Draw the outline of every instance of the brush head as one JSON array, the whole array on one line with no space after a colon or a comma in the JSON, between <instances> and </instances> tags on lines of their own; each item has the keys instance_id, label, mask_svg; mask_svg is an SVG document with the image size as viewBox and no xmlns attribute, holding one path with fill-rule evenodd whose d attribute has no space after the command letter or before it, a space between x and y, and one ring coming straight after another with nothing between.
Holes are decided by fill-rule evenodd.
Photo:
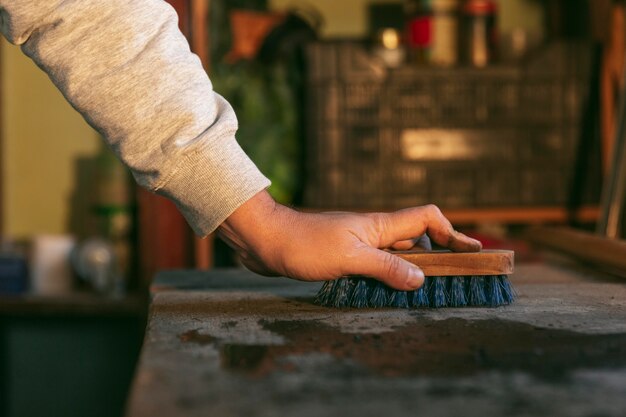
<instances>
[{"instance_id":1,"label":"brush head","mask_svg":"<svg viewBox=\"0 0 626 417\"><path fill-rule=\"evenodd\" d=\"M423 286L415 291L397 291L374 279L361 276L344 277L324 283L315 300L316 304L329 307L376 308L392 307L399 308L432 308L473 306L478 307L496 307L512 303L517 296L507 276L513 272L513 263L514 255L512 251L485 251L473 253L455 253L447 251L402 251L393 253L419 266L424 272L426 276Z\"/></svg>"},{"instance_id":2,"label":"brush head","mask_svg":"<svg viewBox=\"0 0 626 417\"><path fill-rule=\"evenodd\" d=\"M516 298L515 291L506 275L480 276L426 277L424 285L415 291L397 291L371 278L355 276L342 278L324 283L315 300L316 304L327 307L344 308L433 308L456 307L496 307L511 304Z\"/></svg>"}]
</instances>

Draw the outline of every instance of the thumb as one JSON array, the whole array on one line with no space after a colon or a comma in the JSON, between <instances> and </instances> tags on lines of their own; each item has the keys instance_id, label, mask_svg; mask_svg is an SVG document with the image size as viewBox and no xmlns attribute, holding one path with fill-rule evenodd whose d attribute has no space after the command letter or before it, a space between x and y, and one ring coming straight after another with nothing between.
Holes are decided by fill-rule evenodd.
<instances>
[{"instance_id":1,"label":"thumb","mask_svg":"<svg viewBox=\"0 0 626 417\"><path fill-rule=\"evenodd\" d=\"M424 282L424 275L421 269L413 264L394 255L385 251L370 247L365 247L357 260L356 274L365 275L369 276L383 282L389 286L398 290L405 291L409 291L414 290L422 286Z\"/></svg>"}]
</instances>

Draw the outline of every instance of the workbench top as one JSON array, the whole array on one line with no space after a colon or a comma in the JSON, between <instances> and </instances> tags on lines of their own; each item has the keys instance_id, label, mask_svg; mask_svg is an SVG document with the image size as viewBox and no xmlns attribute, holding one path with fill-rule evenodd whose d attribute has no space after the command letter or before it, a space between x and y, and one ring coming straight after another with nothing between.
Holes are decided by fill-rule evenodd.
<instances>
[{"instance_id":1,"label":"workbench top","mask_svg":"<svg viewBox=\"0 0 626 417\"><path fill-rule=\"evenodd\" d=\"M563 264L519 264L511 279L520 297L513 306L495 308L466 308L431 310L339 310L314 306L312 299L321 284L296 282L282 278L264 278L242 270L218 270L210 272L175 271L162 273L155 282L146 337L127 410L128 417L189 416L386 416L406 415L455 416L626 416L626 283Z\"/></svg>"}]
</instances>

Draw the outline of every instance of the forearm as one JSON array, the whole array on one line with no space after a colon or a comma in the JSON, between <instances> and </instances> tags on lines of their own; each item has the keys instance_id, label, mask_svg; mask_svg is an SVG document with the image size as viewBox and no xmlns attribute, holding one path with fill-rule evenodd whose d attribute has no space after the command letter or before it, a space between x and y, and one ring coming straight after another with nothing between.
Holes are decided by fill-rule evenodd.
<instances>
[{"instance_id":1,"label":"forearm","mask_svg":"<svg viewBox=\"0 0 626 417\"><path fill-rule=\"evenodd\" d=\"M230 105L212 90L212 86L197 57L190 52L186 41L178 29L176 14L170 6L159 0L65 0L0 0L3 32L11 42L18 44L50 77L65 96L93 127L101 133L142 186L173 199L198 234L203 235L210 232L244 202L267 186L269 182L243 153L234 139L238 122Z\"/></svg>"}]
</instances>

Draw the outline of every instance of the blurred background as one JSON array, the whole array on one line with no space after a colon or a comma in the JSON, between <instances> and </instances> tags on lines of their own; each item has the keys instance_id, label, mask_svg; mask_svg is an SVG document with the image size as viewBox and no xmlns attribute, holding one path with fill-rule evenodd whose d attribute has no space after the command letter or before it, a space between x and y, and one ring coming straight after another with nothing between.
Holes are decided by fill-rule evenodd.
<instances>
[{"instance_id":1,"label":"blurred background","mask_svg":"<svg viewBox=\"0 0 626 417\"><path fill-rule=\"evenodd\" d=\"M240 118L239 143L273 183L270 191L277 200L304 210L386 210L436 203L457 227L484 241L486 247L514 248L523 259L535 256L521 238L529 226L540 224L568 225L593 231L600 216L603 184L611 176L623 77L624 50L624 12L621 0L324 0L170 0L180 15L180 27L208 71L216 90L230 101ZM212 237L196 239L171 203L137 188L97 135L66 102L44 74L4 38L0 43L0 229L2 240L0 260L0 414L11 416L120 416L142 340L148 304L148 288L155 273L163 269L238 266L238 261L224 244Z\"/></svg>"}]
</instances>

